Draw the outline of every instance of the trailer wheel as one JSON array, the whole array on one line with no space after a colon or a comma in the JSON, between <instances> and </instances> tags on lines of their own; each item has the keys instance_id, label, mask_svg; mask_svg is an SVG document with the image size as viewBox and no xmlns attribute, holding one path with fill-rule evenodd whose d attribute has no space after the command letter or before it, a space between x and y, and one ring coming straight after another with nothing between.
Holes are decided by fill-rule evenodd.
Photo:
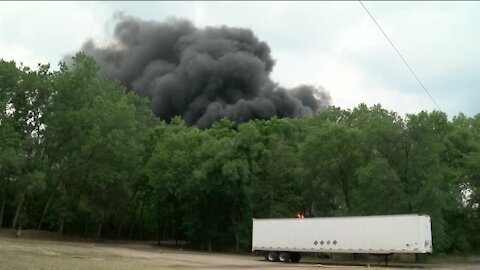
<instances>
[{"instance_id":1,"label":"trailer wheel","mask_svg":"<svg viewBox=\"0 0 480 270\"><path fill-rule=\"evenodd\" d=\"M278 257L280 262L281 262L285 263L290 261L290 253L288 252L280 252Z\"/></svg>"},{"instance_id":2,"label":"trailer wheel","mask_svg":"<svg viewBox=\"0 0 480 270\"><path fill-rule=\"evenodd\" d=\"M301 258L301 254L297 252L291 252L290 254L290 258L293 263L295 263L299 262Z\"/></svg>"},{"instance_id":3,"label":"trailer wheel","mask_svg":"<svg viewBox=\"0 0 480 270\"><path fill-rule=\"evenodd\" d=\"M277 262L279 260L279 256L278 252L270 251L272 252L268 252L266 256L266 260L270 261L271 262Z\"/></svg>"}]
</instances>

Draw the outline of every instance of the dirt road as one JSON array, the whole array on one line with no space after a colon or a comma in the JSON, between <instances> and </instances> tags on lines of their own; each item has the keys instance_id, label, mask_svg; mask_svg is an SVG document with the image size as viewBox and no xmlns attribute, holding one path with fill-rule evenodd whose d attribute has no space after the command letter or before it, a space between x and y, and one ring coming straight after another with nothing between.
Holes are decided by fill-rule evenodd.
<instances>
[{"instance_id":1,"label":"dirt road","mask_svg":"<svg viewBox=\"0 0 480 270\"><path fill-rule=\"evenodd\" d=\"M281 269L316 269L329 268L339 270L354 270L367 268L367 266L322 265L314 262L292 264L272 263L264 261L262 257L250 255L233 255L213 253L207 253L184 251L160 248L148 244L84 243L6 238L0 237L0 269L16 270L49 269L53 270L68 269L84 270L89 269L109 270L138 269L144 270L153 269L262 269L266 270ZM373 266L369 268L382 270L393 269L424 269L447 270L480 270L479 266L470 264L454 265L447 265L431 265L414 268L377 267Z\"/></svg>"},{"instance_id":2,"label":"dirt road","mask_svg":"<svg viewBox=\"0 0 480 270\"><path fill-rule=\"evenodd\" d=\"M367 265L349 266L338 264L321 264L311 259L307 262L295 263L274 263L265 261L263 257L251 255L231 255L225 254L167 250L162 250L155 252L148 250L140 251L138 247L128 245L120 248L116 247L109 251L124 256L137 256L140 258L147 258L158 259L163 263L171 267L186 267L194 269L262 269L266 270L281 269L317 269L356 270L367 268L381 270L393 269L397 270L412 269L458 270L479 270L480 266L467 264L463 265L420 265L416 267L413 265L406 265L391 267L379 267L375 265Z\"/></svg>"}]
</instances>

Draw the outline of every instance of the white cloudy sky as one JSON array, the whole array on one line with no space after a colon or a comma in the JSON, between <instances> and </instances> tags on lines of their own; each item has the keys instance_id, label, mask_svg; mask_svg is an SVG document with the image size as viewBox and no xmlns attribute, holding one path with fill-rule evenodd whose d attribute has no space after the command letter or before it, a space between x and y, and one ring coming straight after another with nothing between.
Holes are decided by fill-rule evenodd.
<instances>
[{"instance_id":1,"label":"white cloudy sky","mask_svg":"<svg viewBox=\"0 0 480 270\"><path fill-rule=\"evenodd\" d=\"M29 66L35 66L39 62L56 64L65 55L76 51L86 39L92 38L98 42L107 42L111 37L113 25L113 14L120 11L143 19L160 21L173 16L192 20L197 26L222 25L251 28L258 37L269 44L276 62L272 76L274 80L285 86L293 86L304 83L324 86L331 94L335 105L350 109L362 102L371 105L378 103L401 114L434 109L434 105L415 80L358 2L139 2L132 2L0 2L0 58L21 62ZM480 112L477 104L480 99L480 16L480 2L364 2L371 12L405 57L442 109L452 116L461 111L470 116Z\"/></svg>"}]
</instances>

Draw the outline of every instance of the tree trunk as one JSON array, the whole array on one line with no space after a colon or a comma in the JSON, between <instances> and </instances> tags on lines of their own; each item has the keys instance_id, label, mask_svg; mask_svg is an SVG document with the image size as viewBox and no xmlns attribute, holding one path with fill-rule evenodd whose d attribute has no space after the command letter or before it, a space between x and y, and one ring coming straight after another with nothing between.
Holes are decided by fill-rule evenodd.
<instances>
[{"instance_id":1,"label":"tree trunk","mask_svg":"<svg viewBox=\"0 0 480 270\"><path fill-rule=\"evenodd\" d=\"M131 240L132 240L134 229L135 226L137 222L137 213L139 201L137 200L135 200L135 203L133 211L133 220L129 225L129 230L128 239Z\"/></svg>"},{"instance_id":2,"label":"tree trunk","mask_svg":"<svg viewBox=\"0 0 480 270\"><path fill-rule=\"evenodd\" d=\"M162 233L163 229L162 231L162 226L160 224L160 220L158 220L157 223L157 230L156 234L158 235L156 235L157 241L157 245L160 245L161 243Z\"/></svg>"},{"instance_id":3,"label":"tree trunk","mask_svg":"<svg viewBox=\"0 0 480 270\"><path fill-rule=\"evenodd\" d=\"M409 185L409 156L410 148L407 141L405 143L405 161L404 176L404 180L403 178L405 192L406 194L410 194L410 190L408 189ZM407 205L410 213L412 210L412 204L410 200L407 200Z\"/></svg>"},{"instance_id":4,"label":"tree trunk","mask_svg":"<svg viewBox=\"0 0 480 270\"><path fill-rule=\"evenodd\" d=\"M135 224L131 223L129 228L129 232L128 239L131 240L132 240L133 234L134 225Z\"/></svg>"},{"instance_id":5,"label":"tree trunk","mask_svg":"<svg viewBox=\"0 0 480 270\"><path fill-rule=\"evenodd\" d=\"M117 230L116 239L117 240L121 239L120 238L122 228L123 222L123 220L122 220L119 225Z\"/></svg>"},{"instance_id":6,"label":"tree trunk","mask_svg":"<svg viewBox=\"0 0 480 270\"><path fill-rule=\"evenodd\" d=\"M271 179L270 177L270 201L268 217L272 217L273 215L273 206L275 203L275 182L272 177Z\"/></svg>"},{"instance_id":7,"label":"tree trunk","mask_svg":"<svg viewBox=\"0 0 480 270\"><path fill-rule=\"evenodd\" d=\"M2 227L3 223L4 210L5 206L6 197L6 193L4 190L2 193L2 199L0 207L0 228Z\"/></svg>"},{"instance_id":8,"label":"tree trunk","mask_svg":"<svg viewBox=\"0 0 480 270\"><path fill-rule=\"evenodd\" d=\"M170 238L174 238L175 240L175 246L178 246L178 240L176 227L176 223L175 219L172 219L172 229Z\"/></svg>"},{"instance_id":9,"label":"tree trunk","mask_svg":"<svg viewBox=\"0 0 480 270\"><path fill-rule=\"evenodd\" d=\"M239 252L240 250L239 241L239 237L238 230L235 230L235 242L236 252Z\"/></svg>"},{"instance_id":10,"label":"tree trunk","mask_svg":"<svg viewBox=\"0 0 480 270\"><path fill-rule=\"evenodd\" d=\"M309 213L309 217L315 217L317 216L316 205L316 201L317 200L313 199L310 201L309 210L308 208Z\"/></svg>"},{"instance_id":11,"label":"tree trunk","mask_svg":"<svg viewBox=\"0 0 480 270\"><path fill-rule=\"evenodd\" d=\"M342 178L342 185L344 196L345 202L346 204L347 212L349 212L351 207L350 206L349 192L349 188L348 185L347 180Z\"/></svg>"},{"instance_id":12,"label":"tree trunk","mask_svg":"<svg viewBox=\"0 0 480 270\"><path fill-rule=\"evenodd\" d=\"M168 229L166 225L163 226L162 235L162 240L167 239L168 237Z\"/></svg>"},{"instance_id":13,"label":"tree trunk","mask_svg":"<svg viewBox=\"0 0 480 270\"><path fill-rule=\"evenodd\" d=\"M37 229L37 230L41 230L42 225L44 221L50 205L52 200L55 193L55 188L51 193L44 207L41 218L38 224Z\"/></svg>"},{"instance_id":14,"label":"tree trunk","mask_svg":"<svg viewBox=\"0 0 480 270\"><path fill-rule=\"evenodd\" d=\"M144 219L145 212L145 208L146 200L143 200L142 203L140 213L140 221L139 232L139 236L140 240L143 240L144 227L145 217Z\"/></svg>"},{"instance_id":15,"label":"tree trunk","mask_svg":"<svg viewBox=\"0 0 480 270\"><path fill-rule=\"evenodd\" d=\"M60 213L59 222L59 227L58 232L61 237L63 235L64 227L64 222L65 218L64 214L64 210L62 209Z\"/></svg>"},{"instance_id":16,"label":"tree trunk","mask_svg":"<svg viewBox=\"0 0 480 270\"><path fill-rule=\"evenodd\" d=\"M18 222L18 226L17 237L20 237L20 235L22 232L22 228L24 224L25 220L23 219L26 217L27 213L28 198L25 195L25 201L22 208L22 217Z\"/></svg>"},{"instance_id":17,"label":"tree trunk","mask_svg":"<svg viewBox=\"0 0 480 270\"><path fill-rule=\"evenodd\" d=\"M19 224L17 232L17 237L20 237L22 229L23 226L25 221L24 218L25 216L26 218L26 213L28 201L28 197L27 199L25 195L24 203L24 207L23 205L21 212L22 212L22 218L19 219Z\"/></svg>"},{"instance_id":18,"label":"tree trunk","mask_svg":"<svg viewBox=\"0 0 480 270\"><path fill-rule=\"evenodd\" d=\"M99 239L101 238L101 234L102 230L103 220L100 220L98 225L96 234L96 238Z\"/></svg>"},{"instance_id":19,"label":"tree trunk","mask_svg":"<svg viewBox=\"0 0 480 270\"><path fill-rule=\"evenodd\" d=\"M85 223L84 231L83 236L84 234L84 238L87 238L88 234L89 221L88 219Z\"/></svg>"},{"instance_id":20,"label":"tree trunk","mask_svg":"<svg viewBox=\"0 0 480 270\"><path fill-rule=\"evenodd\" d=\"M239 236L239 229L238 222L232 217L231 219L233 231L234 231L235 242L235 246L236 252L239 252L240 248L240 246L239 241L240 243Z\"/></svg>"},{"instance_id":21,"label":"tree trunk","mask_svg":"<svg viewBox=\"0 0 480 270\"><path fill-rule=\"evenodd\" d=\"M405 161L404 176L404 180L405 184L407 183L408 179L408 169L409 153L409 148L407 142L405 144Z\"/></svg>"},{"instance_id":22,"label":"tree trunk","mask_svg":"<svg viewBox=\"0 0 480 270\"><path fill-rule=\"evenodd\" d=\"M101 213L97 228L96 235L96 239L101 239L102 231L104 223L105 215L104 213Z\"/></svg>"},{"instance_id":23,"label":"tree trunk","mask_svg":"<svg viewBox=\"0 0 480 270\"><path fill-rule=\"evenodd\" d=\"M18 203L16 210L15 215L12 222L12 229L14 229L16 228L19 216L21 210L25 199L26 193L24 190L23 192Z\"/></svg>"},{"instance_id":24,"label":"tree trunk","mask_svg":"<svg viewBox=\"0 0 480 270\"><path fill-rule=\"evenodd\" d=\"M16 237L20 237L21 236L22 226L23 225L19 225L17 230L16 233Z\"/></svg>"},{"instance_id":25,"label":"tree trunk","mask_svg":"<svg viewBox=\"0 0 480 270\"><path fill-rule=\"evenodd\" d=\"M208 241L208 251L211 252L212 252L212 243L210 238Z\"/></svg>"}]
</instances>

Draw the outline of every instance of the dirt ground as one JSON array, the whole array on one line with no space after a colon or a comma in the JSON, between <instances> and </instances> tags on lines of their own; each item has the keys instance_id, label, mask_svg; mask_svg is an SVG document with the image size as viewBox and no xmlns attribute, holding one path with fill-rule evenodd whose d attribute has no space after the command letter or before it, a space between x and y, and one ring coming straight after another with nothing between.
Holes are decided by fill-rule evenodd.
<instances>
[{"instance_id":1,"label":"dirt ground","mask_svg":"<svg viewBox=\"0 0 480 270\"><path fill-rule=\"evenodd\" d=\"M147 243L93 243L39 240L8 237L0 235L0 270L38 270L42 269L57 270L81 270L92 269L107 270L140 269L144 270L155 269L262 269L266 270L281 269L315 269L330 268L338 270L354 270L369 268L378 270L397 269L470 270L480 270L480 266L474 264L406 265L400 267L381 267L364 265L360 266L330 265L320 264L311 259L307 262L293 264L273 263L264 261L262 257L251 255L234 255L214 253L208 253L185 251L156 247Z\"/></svg>"}]
</instances>

